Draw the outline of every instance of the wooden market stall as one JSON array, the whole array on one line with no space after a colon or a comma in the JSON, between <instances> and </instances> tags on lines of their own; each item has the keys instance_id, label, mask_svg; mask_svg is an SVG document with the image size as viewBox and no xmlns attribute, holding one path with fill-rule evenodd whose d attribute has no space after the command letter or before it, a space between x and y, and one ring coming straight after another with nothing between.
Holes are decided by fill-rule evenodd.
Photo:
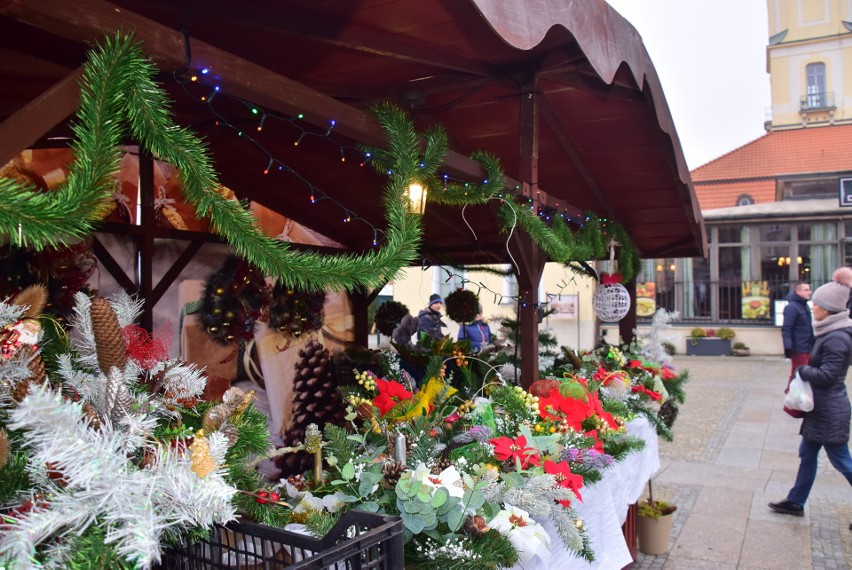
<instances>
[{"instance_id":1,"label":"wooden market stall","mask_svg":"<svg viewBox=\"0 0 852 570\"><path fill-rule=\"evenodd\" d=\"M453 180L480 181L483 169L467 155L481 149L498 157L507 175L507 190L525 196L538 212L579 220L588 210L623 225L644 257L702 255L705 245L704 229L678 138L656 72L635 29L603 1L576 3L542 0L536 2L411 0L206 2L153 0L101 1L16 0L0 2L0 43L4 54L0 77L0 165L28 147L59 147L70 135L69 120L76 108L81 64L88 46L119 30L132 31L161 70L159 81L172 95L177 123L197 131L207 141L221 180L238 198L257 202L327 236L351 251L369 250L385 224L379 197L382 181L374 171L358 166L364 159L357 145L383 145L386 136L366 108L379 101L393 101L406 108L419 128L442 124L451 140L444 171ZM536 377L537 337L535 331L538 283L547 256L522 232L514 232L508 250L493 206L483 205L465 209L431 205L425 212L420 264L509 263L513 251L524 303L521 316L523 383L528 386ZM141 193L141 226L105 228L131 235L142 254L140 275L128 277L95 242L100 261L127 288L139 291L152 306L206 239L206 232L156 228L150 221L155 189ZM160 238L185 238L189 245L167 274L154 283L150 261ZM366 308L371 292L352 292L356 339L366 342ZM628 337L635 321L627 317L622 330ZM143 158L142 185L149 179ZM146 325L153 325L149 306Z\"/></svg>"}]
</instances>

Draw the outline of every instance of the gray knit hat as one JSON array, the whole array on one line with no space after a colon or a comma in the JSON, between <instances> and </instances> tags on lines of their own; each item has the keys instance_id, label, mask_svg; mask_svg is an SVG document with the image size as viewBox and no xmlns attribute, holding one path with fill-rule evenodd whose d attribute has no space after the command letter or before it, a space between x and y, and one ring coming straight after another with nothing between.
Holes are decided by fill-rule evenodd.
<instances>
[{"instance_id":1,"label":"gray knit hat","mask_svg":"<svg viewBox=\"0 0 852 570\"><path fill-rule=\"evenodd\" d=\"M846 310L850 292L850 288L843 284L832 281L817 288L812 297L813 303L832 313L837 313Z\"/></svg>"}]
</instances>

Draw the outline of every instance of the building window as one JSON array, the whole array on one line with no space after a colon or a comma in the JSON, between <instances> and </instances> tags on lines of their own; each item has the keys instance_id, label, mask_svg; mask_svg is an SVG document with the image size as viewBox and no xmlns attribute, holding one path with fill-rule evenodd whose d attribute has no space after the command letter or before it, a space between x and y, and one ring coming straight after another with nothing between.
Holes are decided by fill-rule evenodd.
<instances>
[{"instance_id":1,"label":"building window","mask_svg":"<svg viewBox=\"0 0 852 570\"><path fill-rule=\"evenodd\" d=\"M751 205L755 203L754 199L748 194L742 194L737 198L736 202L736 206L744 206Z\"/></svg>"},{"instance_id":2,"label":"building window","mask_svg":"<svg viewBox=\"0 0 852 570\"><path fill-rule=\"evenodd\" d=\"M446 298L449 294L463 287L464 279L464 271L453 267L435 266L433 273L433 292L439 294L442 298Z\"/></svg>"},{"instance_id":3,"label":"building window","mask_svg":"<svg viewBox=\"0 0 852 570\"><path fill-rule=\"evenodd\" d=\"M511 305L517 302L519 295L519 286L517 277L513 272L503 278L503 290L500 304L506 304ZM511 271L511 265L504 265L503 270Z\"/></svg>"},{"instance_id":4,"label":"building window","mask_svg":"<svg viewBox=\"0 0 852 570\"><path fill-rule=\"evenodd\" d=\"M807 87L805 103L805 109L816 109L828 107L827 101L826 84L825 64L821 62L811 63L806 65L806 77Z\"/></svg>"}]
</instances>

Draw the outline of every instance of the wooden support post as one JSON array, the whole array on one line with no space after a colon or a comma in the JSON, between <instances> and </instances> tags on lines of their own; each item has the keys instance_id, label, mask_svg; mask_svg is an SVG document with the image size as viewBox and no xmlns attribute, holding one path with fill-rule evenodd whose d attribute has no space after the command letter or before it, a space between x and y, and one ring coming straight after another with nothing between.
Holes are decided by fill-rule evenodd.
<instances>
[{"instance_id":1,"label":"wooden support post","mask_svg":"<svg viewBox=\"0 0 852 570\"><path fill-rule=\"evenodd\" d=\"M367 347L369 341L368 312L369 305L376 299L381 287L372 292L366 292L361 289L356 289L347 293L350 301L353 317L354 339L354 343L359 346Z\"/></svg>"},{"instance_id":2,"label":"wooden support post","mask_svg":"<svg viewBox=\"0 0 852 570\"><path fill-rule=\"evenodd\" d=\"M518 318L521 356L521 385L527 389L538 379L539 344L538 339L538 289L546 258L544 254L527 235L515 232L509 248L515 258L520 298ZM531 199L534 207L539 205L538 174L539 139L539 103L537 93L537 79L534 73L524 78L519 104L520 135L519 146L519 178L522 194Z\"/></svg>"},{"instance_id":3,"label":"wooden support post","mask_svg":"<svg viewBox=\"0 0 852 570\"><path fill-rule=\"evenodd\" d=\"M140 150L139 159L139 186L141 206L140 225L143 230L143 235L137 239L137 251L139 270L139 288L140 294L145 301L140 325L149 332L153 332L153 310L154 306L153 297L154 286L153 281L153 263L155 248L153 231L155 223L154 216L154 165L152 156L149 152Z\"/></svg>"},{"instance_id":4,"label":"wooden support post","mask_svg":"<svg viewBox=\"0 0 852 570\"><path fill-rule=\"evenodd\" d=\"M539 365L538 318L539 298L538 291L544 266L547 260L546 255L532 240L527 234L515 232L509 245L510 251L519 265L517 275L520 299L518 312L520 353L521 357L521 384L526 390L538 379Z\"/></svg>"},{"instance_id":5,"label":"wooden support post","mask_svg":"<svg viewBox=\"0 0 852 570\"><path fill-rule=\"evenodd\" d=\"M630 307L627 314L619 323L619 333L623 343L630 344L634 338L634 334L637 324L636 299L636 282L635 277L624 284L630 295Z\"/></svg>"}]
</instances>

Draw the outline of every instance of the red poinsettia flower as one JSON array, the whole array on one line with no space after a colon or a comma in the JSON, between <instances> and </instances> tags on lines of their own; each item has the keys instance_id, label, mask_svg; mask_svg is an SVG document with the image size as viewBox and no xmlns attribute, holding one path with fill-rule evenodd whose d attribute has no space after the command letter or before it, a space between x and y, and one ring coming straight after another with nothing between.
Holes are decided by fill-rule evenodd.
<instances>
[{"instance_id":1,"label":"red poinsettia flower","mask_svg":"<svg viewBox=\"0 0 852 570\"><path fill-rule=\"evenodd\" d=\"M618 429L619 425L616 421L614 416L604 410L601 402L597 393L596 392L589 395L589 405L594 414L595 414L612 429Z\"/></svg>"},{"instance_id":2,"label":"red poinsettia flower","mask_svg":"<svg viewBox=\"0 0 852 570\"><path fill-rule=\"evenodd\" d=\"M676 373L670 368L663 366L660 370L660 375L663 380L670 380L676 378Z\"/></svg>"},{"instance_id":3,"label":"red poinsettia flower","mask_svg":"<svg viewBox=\"0 0 852 570\"><path fill-rule=\"evenodd\" d=\"M633 392L645 394L655 401L659 401L662 399L662 395L659 393L651 390L641 385L634 385L631 389Z\"/></svg>"},{"instance_id":4,"label":"red poinsettia flower","mask_svg":"<svg viewBox=\"0 0 852 570\"><path fill-rule=\"evenodd\" d=\"M379 408L380 414L380 418L386 414L400 402L411 399L414 395L405 389L399 382L376 378L376 384L380 394L372 400L372 404Z\"/></svg>"},{"instance_id":5,"label":"red poinsettia flower","mask_svg":"<svg viewBox=\"0 0 852 570\"><path fill-rule=\"evenodd\" d=\"M568 398L560 394L558 390L553 390L549 396L539 400L539 412L541 417L548 420L560 421L564 418L573 429L580 431L582 422L594 412L593 408L586 402L572 398Z\"/></svg>"},{"instance_id":6,"label":"red poinsettia flower","mask_svg":"<svg viewBox=\"0 0 852 570\"><path fill-rule=\"evenodd\" d=\"M597 437L598 433L597 430L590 430L586 432L585 431L584 436L594 439L594 444L592 448L603 453L604 451L603 446L603 442Z\"/></svg>"},{"instance_id":7,"label":"red poinsettia flower","mask_svg":"<svg viewBox=\"0 0 852 570\"><path fill-rule=\"evenodd\" d=\"M544 470L546 474L554 475L558 486L568 488L570 488L581 502L583 500L579 490L583 485L583 477L578 474L573 474L568 463L564 461L558 463L548 460L544 464ZM570 500L560 500L559 503L566 507L570 507Z\"/></svg>"},{"instance_id":8,"label":"red poinsettia flower","mask_svg":"<svg viewBox=\"0 0 852 570\"><path fill-rule=\"evenodd\" d=\"M628 362L628 367L631 368L642 368L642 364L641 360L633 359Z\"/></svg>"},{"instance_id":9,"label":"red poinsettia flower","mask_svg":"<svg viewBox=\"0 0 852 570\"><path fill-rule=\"evenodd\" d=\"M609 374L607 370L599 366L594 374L592 379L596 381L602 381L606 379Z\"/></svg>"},{"instance_id":10,"label":"red poinsettia flower","mask_svg":"<svg viewBox=\"0 0 852 570\"><path fill-rule=\"evenodd\" d=\"M514 439L504 436L492 439L488 442L495 446L494 454L497 459L503 461L511 459L513 461L520 461L521 469L526 469L531 464L538 466L540 462L539 452L535 448L527 446L527 441L525 436L522 435Z\"/></svg>"}]
</instances>

